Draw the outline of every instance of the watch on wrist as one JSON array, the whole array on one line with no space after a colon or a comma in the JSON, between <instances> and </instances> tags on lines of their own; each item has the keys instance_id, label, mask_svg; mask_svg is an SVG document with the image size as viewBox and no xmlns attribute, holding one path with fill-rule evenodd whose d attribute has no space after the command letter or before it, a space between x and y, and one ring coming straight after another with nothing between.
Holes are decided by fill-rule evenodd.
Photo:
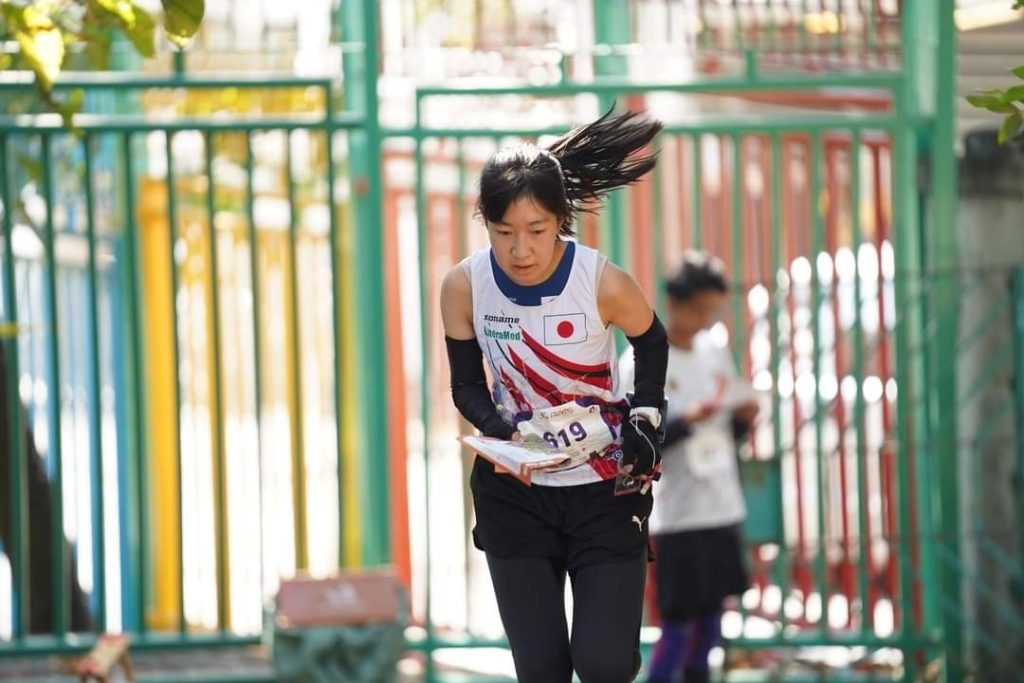
<instances>
[{"instance_id":1,"label":"watch on wrist","mask_svg":"<svg viewBox=\"0 0 1024 683\"><path fill-rule=\"evenodd\" d=\"M661 411L653 407L633 407L630 412L630 418L637 417L644 419L650 423L655 429L660 429L662 420Z\"/></svg>"}]
</instances>

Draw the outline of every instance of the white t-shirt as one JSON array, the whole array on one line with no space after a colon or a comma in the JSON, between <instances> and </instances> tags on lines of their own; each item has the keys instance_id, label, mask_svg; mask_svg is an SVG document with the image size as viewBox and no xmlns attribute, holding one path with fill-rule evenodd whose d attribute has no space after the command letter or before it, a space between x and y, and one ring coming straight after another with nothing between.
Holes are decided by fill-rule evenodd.
<instances>
[{"instance_id":1,"label":"white t-shirt","mask_svg":"<svg viewBox=\"0 0 1024 683\"><path fill-rule=\"evenodd\" d=\"M698 425L690 436L664 449L662 455L662 478L653 488L655 500L650 522L650 533L657 534L730 525L741 522L746 516L731 427L731 409L756 396L748 385L738 379L728 349L714 343L711 335L705 332L695 337L692 351L688 351L670 346L665 390L668 401L666 420L676 420L695 403L710 400L723 393L724 408L717 415ZM619 361L620 380L624 388L632 390L634 377L633 348L627 348Z\"/></svg>"}]
</instances>

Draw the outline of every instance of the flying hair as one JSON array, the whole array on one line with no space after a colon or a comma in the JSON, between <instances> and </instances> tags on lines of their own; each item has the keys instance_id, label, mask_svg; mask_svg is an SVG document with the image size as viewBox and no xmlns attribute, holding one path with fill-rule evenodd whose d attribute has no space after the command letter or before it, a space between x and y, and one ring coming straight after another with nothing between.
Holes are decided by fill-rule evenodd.
<instances>
[{"instance_id":1,"label":"flying hair","mask_svg":"<svg viewBox=\"0 0 1024 683\"><path fill-rule=\"evenodd\" d=\"M611 109L600 118L589 124L577 127L554 142L547 149L560 164L566 188L566 195L575 212L594 210L606 194L615 189L635 182L655 167L658 152L638 153L648 146L663 126L661 122L639 113L628 111L615 115Z\"/></svg>"}]
</instances>

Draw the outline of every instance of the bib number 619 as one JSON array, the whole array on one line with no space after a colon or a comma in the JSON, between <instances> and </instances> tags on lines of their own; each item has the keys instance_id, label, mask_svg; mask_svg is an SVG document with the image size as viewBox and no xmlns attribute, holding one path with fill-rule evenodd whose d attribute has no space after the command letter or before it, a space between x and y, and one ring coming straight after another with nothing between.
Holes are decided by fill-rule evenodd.
<instances>
[{"instance_id":1,"label":"bib number 619","mask_svg":"<svg viewBox=\"0 0 1024 683\"><path fill-rule=\"evenodd\" d=\"M544 440L554 449L570 446L573 441L580 442L587 438L587 433L583 425L578 421L574 421L569 424L566 429L559 430L557 434L550 432L545 432L543 435Z\"/></svg>"}]
</instances>

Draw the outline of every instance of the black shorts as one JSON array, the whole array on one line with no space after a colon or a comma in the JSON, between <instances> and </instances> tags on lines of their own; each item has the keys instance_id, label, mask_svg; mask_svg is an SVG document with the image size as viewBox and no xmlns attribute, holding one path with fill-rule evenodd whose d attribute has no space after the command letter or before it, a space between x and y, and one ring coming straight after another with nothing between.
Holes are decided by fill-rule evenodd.
<instances>
[{"instance_id":1,"label":"black shorts","mask_svg":"<svg viewBox=\"0 0 1024 683\"><path fill-rule=\"evenodd\" d=\"M614 480L576 486L556 487L524 484L509 474L495 474L493 464L477 456L470 479L476 517L473 539L476 548L497 557L548 557L559 559L569 571L593 564L630 560L645 554L648 548L648 519L652 506L652 496L648 493L614 496Z\"/></svg>"},{"instance_id":2,"label":"black shorts","mask_svg":"<svg viewBox=\"0 0 1024 683\"><path fill-rule=\"evenodd\" d=\"M723 600L728 596L741 595L749 586L742 545L742 538L739 525L726 526L656 535L653 539L658 558L655 567L657 602L661 618L679 621L685 621L721 612Z\"/></svg>"}]
</instances>

